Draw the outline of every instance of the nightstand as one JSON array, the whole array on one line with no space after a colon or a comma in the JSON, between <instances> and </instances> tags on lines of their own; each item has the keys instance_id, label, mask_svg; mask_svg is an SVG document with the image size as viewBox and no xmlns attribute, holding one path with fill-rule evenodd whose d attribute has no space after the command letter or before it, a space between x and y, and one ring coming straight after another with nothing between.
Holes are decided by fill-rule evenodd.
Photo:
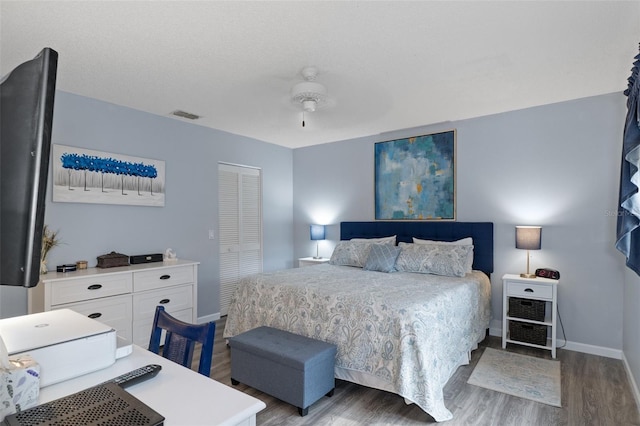
<instances>
[{"instance_id":1,"label":"nightstand","mask_svg":"<svg viewBox=\"0 0 640 426\"><path fill-rule=\"evenodd\" d=\"M313 265L329 262L330 258L322 258L318 259L311 257L306 257L304 258L299 258L298 261L298 267L312 266Z\"/></svg>"},{"instance_id":2,"label":"nightstand","mask_svg":"<svg viewBox=\"0 0 640 426\"><path fill-rule=\"evenodd\" d=\"M507 343L511 343L550 350L553 358L556 358L557 304L557 285L559 281L545 278L524 278L514 274L505 274L503 278L503 313L502 336L502 349L506 348Z\"/></svg>"}]
</instances>

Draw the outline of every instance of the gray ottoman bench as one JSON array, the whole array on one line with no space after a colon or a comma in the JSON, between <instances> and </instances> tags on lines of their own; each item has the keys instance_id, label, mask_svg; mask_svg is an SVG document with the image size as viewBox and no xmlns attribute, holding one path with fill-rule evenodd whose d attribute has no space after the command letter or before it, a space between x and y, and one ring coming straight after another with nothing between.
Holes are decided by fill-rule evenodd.
<instances>
[{"instance_id":1,"label":"gray ottoman bench","mask_svg":"<svg viewBox=\"0 0 640 426\"><path fill-rule=\"evenodd\" d=\"M243 383L297 407L301 416L308 414L308 407L325 395L332 396L335 387L334 366L337 349L335 345L314 339L269 327L258 327L228 339L231 350L231 381L233 385Z\"/></svg>"}]
</instances>

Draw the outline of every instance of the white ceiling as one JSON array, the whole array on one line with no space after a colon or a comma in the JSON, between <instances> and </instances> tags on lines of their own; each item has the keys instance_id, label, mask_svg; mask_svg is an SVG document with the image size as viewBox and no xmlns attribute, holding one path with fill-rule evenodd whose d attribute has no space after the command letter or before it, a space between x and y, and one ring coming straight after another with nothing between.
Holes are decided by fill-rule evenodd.
<instances>
[{"instance_id":1,"label":"white ceiling","mask_svg":"<svg viewBox=\"0 0 640 426\"><path fill-rule=\"evenodd\" d=\"M294 148L473 117L624 90L640 38L640 2L596 1L512 2L484 1L283 1L80 1L0 1L0 75L4 75L17 65L33 57L46 46L59 52L57 89L164 116L178 109L203 116L194 123ZM326 85L333 105L306 115L306 128L301 127L302 111L288 99L291 86L302 79L299 73L307 65L319 67L318 81Z\"/></svg>"}]
</instances>

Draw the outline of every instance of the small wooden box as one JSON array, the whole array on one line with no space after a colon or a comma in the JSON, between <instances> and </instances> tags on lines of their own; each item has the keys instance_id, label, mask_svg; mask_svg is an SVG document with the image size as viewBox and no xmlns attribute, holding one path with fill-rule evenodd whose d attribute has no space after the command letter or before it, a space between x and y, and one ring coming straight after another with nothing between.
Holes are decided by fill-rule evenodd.
<instances>
[{"instance_id":1,"label":"small wooden box","mask_svg":"<svg viewBox=\"0 0 640 426\"><path fill-rule=\"evenodd\" d=\"M106 268L124 266L129 266L129 256L112 251L111 253L103 255L97 257L97 268Z\"/></svg>"}]
</instances>

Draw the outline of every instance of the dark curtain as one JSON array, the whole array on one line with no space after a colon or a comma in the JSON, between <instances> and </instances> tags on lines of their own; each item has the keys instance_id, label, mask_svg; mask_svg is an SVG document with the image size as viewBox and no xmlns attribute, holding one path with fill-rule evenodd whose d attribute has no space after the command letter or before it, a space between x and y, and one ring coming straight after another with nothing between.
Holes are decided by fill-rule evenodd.
<instances>
[{"instance_id":1,"label":"dark curtain","mask_svg":"<svg viewBox=\"0 0 640 426\"><path fill-rule=\"evenodd\" d=\"M616 248L626 256L626 265L640 276L640 195L637 190L640 185L640 174L638 168L640 160L640 79L639 75L640 61L640 53L635 58L631 75L628 80L628 89L623 93L628 97L627 104L628 110L624 130L621 168L619 202L617 221L617 235Z\"/></svg>"}]
</instances>

